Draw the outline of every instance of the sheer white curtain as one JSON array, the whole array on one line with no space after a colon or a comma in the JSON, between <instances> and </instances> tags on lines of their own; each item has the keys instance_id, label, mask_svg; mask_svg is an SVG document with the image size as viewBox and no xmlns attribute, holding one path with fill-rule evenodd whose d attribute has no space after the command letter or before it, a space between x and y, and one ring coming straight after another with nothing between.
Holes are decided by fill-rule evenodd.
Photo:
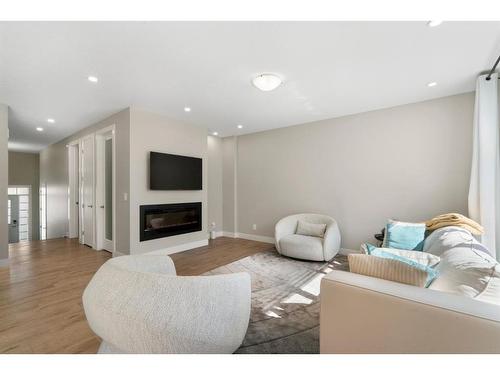
<instances>
[{"instance_id":1,"label":"sheer white curtain","mask_svg":"<svg viewBox=\"0 0 500 375\"><path fill-rule=\"evenodd\" d=\"M485 232L481 239L483 244L488 247L493 256L500 260L500 147L498 73L492 75L490 80L486 80L486 74L477 78L473 131L473 150L471 175L468 204L470 217L481 224L484 228Z\"/></svg>"}]
</instances>

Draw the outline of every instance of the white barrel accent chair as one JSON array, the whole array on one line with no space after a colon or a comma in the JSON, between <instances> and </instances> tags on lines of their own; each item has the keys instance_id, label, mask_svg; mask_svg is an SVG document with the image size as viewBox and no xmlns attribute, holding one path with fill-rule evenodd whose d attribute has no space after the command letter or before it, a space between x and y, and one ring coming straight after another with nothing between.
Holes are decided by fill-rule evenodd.
<instances>
[{"instance_id":1,"label":"white barrel accent chair","mask_svg":"<svg viewBox=\"0 0 500 375\"><path fill-rule=\"evenodd\" d=\"M83 305L88 322L92 330L103 340L98 353L232 353L241 345L247 330L250 315L251 291L250 276L244 273L210 276L177 276L173 261L166 255L144 255L120 256L109 260L95 274L83 293Z\"/></svg>"},{"instance_id":2,"label":"white barrel accent chair","mask_svg":"<svg viewBox=\"0 0 500 375\"><path fill-rule=\"evenodd\" d=\"M340 251L341 237L337 222L332 218L326 215L316 214L295 214L282 219L275 225L275 245L278 252L283 255L294 258L316 261L329 261ZM323 238L296 234L297 225L299 220L311 223L320 224L326 224L326 230Z\"/></svg>"}]
</instances>

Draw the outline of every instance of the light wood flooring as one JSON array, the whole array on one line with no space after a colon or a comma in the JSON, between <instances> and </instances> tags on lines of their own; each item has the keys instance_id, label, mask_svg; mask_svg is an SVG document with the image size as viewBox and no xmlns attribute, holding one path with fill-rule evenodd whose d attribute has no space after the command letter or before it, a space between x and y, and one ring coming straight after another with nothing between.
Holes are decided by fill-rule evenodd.
<instances>
[{"instance_id":1,"label":"light wood flooring","mask_svg":"<svg viewBox=\"0 0 500 375\"><path fill-rule=\"evenodd\" d=\"M10 246L10 266L0 268L0 353L96 353L100 341L89 328L84 314L81 299L84 288L98 268L107 260L111 258L111 254L105 251L95 251L71 239L54 239L54 240L23 242ZM212 241L207 246L171 255L179 275L197 275L261 251L272 249L274 245L241 239L235 239L222 237Z\"/></svg>"}]
</instances>

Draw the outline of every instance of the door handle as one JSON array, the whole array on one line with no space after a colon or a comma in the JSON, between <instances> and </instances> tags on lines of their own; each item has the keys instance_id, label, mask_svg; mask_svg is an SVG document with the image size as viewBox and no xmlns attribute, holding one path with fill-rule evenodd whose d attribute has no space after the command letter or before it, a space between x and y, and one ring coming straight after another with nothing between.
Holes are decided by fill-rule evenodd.
<instances>
[{"instance_id":1,"label":"door handle","mask_svg":"<svg viewBox=\"0 0 500 375\"><path fill-rule=\"evenodd\" d=\"M106 206L102 205L100 207L101 209L105 209L103 208Z\"/></svg>"},{"instance_id":2,"label":"door handle","mask_svg":"<svg viewBox=\"0 0 500 375\"><path fill-rule=\"evenodd\" d=\"M91 205L86 206L89 208L90 208L94 207Z\"/></svg>"}]
</instances>

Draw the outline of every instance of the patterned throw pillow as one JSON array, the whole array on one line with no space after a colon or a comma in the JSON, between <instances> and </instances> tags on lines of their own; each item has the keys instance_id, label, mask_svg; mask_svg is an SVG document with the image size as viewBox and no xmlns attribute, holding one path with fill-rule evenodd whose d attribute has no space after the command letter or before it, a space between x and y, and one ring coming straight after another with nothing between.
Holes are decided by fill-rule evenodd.
<instances>
[{"instance_id":1,"label":"patterned throw pillow","mask_svg":"<svg viewBox=\"0 0 500 375\"><path fill-rule=\"evenodd\" d=\"M363 254L349 254L348 259L350 271L351 272L368 276L420 287L426 286L428 274L423 270L411 266L397 260L384 258Z\"/></svg>"},{"instance_id":2,"label":"patterned throw pillow","mask_svg":"<svg viewBox=\"0 0 500 375\"><path fill-rule=\"evenodd\" d=\"M362 248L367 254L378 258L394 260L405 264L411 267L425 272L427 276L424 286L427 287L437 278L438 272L432 267L439 264L440 258L431 254L420 252L383 248L378 248L370 244L363 244Z\"/></svg>"}]
</instances>

